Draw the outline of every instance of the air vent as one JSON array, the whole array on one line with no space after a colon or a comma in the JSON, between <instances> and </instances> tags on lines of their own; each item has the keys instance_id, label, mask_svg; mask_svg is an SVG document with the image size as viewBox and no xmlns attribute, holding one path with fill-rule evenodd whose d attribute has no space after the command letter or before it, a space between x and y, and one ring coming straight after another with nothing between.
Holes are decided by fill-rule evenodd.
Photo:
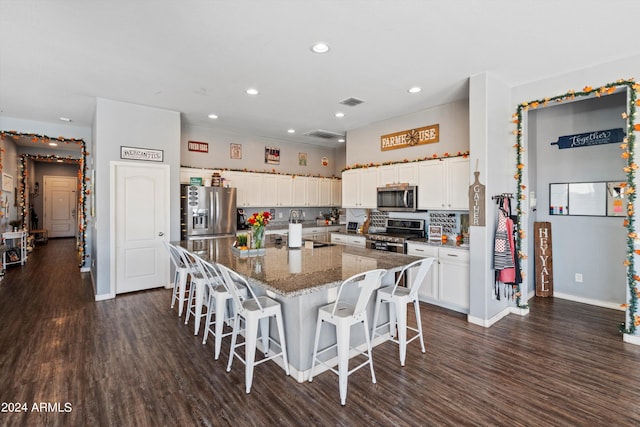
<instances>
[{"instance_id":1,"label":"air vent","mask_svg":"<svg viewBox=\"0 0 640 427\"><path fill-rule=\"evenodd\" d=\"M304 134L305 136L309 136L316 137L324 139L335 139L343 137L343 135L338 133L328 131L319 129L317 130L310 131Z\"/></svg>"},{"instance_id":2,"label":"air vent","mask_svg":"<svg viewBox=\"0 0 640 427\"><path fill-rule=\"evenodd\" d=\"M364 103L364 101L360 99L352 97L339 102L340 104L352 107L356 106L360 104Z\"/></svg>"}]
</instances>

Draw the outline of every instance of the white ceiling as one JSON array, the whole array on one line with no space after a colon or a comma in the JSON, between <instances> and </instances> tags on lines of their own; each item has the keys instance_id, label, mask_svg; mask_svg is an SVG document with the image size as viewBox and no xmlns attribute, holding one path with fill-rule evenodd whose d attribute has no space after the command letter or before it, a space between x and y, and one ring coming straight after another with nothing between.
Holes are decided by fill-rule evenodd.
<instances>
[{"instance_id":1,"label":"white ceiling","mask_svg":"<svg viewBox=\"0 0 640 427\"><path fill-rule=\"evenodd\" d=\"M281 140L335 146L339 143L302 135L309 131L320 129L341 134L379 120L427 109L436 105L467 98L469 76L489 70L512 86L638 54L636 28L640 14L640 2L628 0L379 0L165 1L0 0L0 116L58 123L59 116L72 118L71 125L91 127L97 97L179 111L186 125L208 127L224 132L262 136ZM310 46L318 40L328 43L332 50L324 55L311 54ZM356 107L341 106L338 102L353 96L366 102ZM422 86L423 92L412 95L406 92L410 86ZM252 98L243 92L252 86L261 92ZM216 121L206 117L211 112L220 116ZM346 114L342 119L333 116L338 110Z\"/></svg>"}]
</instances>

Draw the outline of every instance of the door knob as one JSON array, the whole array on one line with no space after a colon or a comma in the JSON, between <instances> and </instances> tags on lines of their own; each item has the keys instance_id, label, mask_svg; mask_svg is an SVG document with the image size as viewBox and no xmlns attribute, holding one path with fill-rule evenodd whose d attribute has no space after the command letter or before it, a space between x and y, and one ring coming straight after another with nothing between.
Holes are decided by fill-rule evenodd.
<instances>
[{"instance_id":1,"label":"door knob","mask_svg":"<svg viewBox=\"0 0 640 427\"><path fill-rule=\"evenodd\" d=\"M158 235L159 236L161 237L165 235L164 234L163 232L159 232Z\"/></svg>"}]
</instances>

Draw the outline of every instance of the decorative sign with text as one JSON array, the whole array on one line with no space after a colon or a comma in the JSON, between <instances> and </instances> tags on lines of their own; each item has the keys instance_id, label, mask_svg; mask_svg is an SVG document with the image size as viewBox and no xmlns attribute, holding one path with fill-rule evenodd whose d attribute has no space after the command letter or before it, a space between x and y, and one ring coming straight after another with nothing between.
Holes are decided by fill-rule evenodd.
<instances>
[{"instance_id":1,"label":"decorative sign with text","mask_svg":"<svg viewBox=\"0 0 640 427\"><path fill-rule=\"evenodd\" d=\"M475 181L469 188L469 206L470 226L485 226L486 222L485 205L486 190L484 185L479 182L479 171L475 171Z\"/></svg>"},{"instance_id":2,"label":"decorative sign with text","mask_svg":"<svg viewBox=\"0 0 640 427\"><path fill-rule=\"evenodd\" d=\"M208 153L208 143L202 142L192 141L188 141L188 150L191 151L197 152Z\"/></svg>"},{"instance_id":3,"label":"decorative sign with text","mask_svg":"<svg viewBox=\"0 0 640 427\"><path fill-rule=\"evenodd\" d=\"M617 129L602 130L578 134L563 136L559 137L558 142L552 142L551 145L557 145L559 149L573 148L622 142L625 136L625 131L621 128L615 128Z\"/></svg>"},{"instance_id":4,"label":"decorative sign with text","mask_svg":"<svg viewBox=\"0 0 640 427\"><path fill-rule=\"evenodd\" d=\"M419 145L439 142L439 124L435 124L429 126L407 130L381 136L381 151L384 151L409 147Z\"/></svg>"},{"instance_id":5,"label":"decorative sign with text","mask_svg":"<svg viewBox=\"0 0 640 427\"><path fill-rule=\"evenodd\" d=\"M121 153L120 155L121 159L134 160L141 160L148 161L163 162L163 150L133 147L121 146Z\"/></svg>"},{"instance_id":6,"label":"decorative sign with text","mask_svg":"<svg viewBox=\"0 0 640 427\"><path fill-rule=\"evenodd\" d=\"M552 247L551 222L534 222L534 241L535 263L535 295L542 297L549 297L553 296L553 274Z\"/></svg>"}]
</instances>

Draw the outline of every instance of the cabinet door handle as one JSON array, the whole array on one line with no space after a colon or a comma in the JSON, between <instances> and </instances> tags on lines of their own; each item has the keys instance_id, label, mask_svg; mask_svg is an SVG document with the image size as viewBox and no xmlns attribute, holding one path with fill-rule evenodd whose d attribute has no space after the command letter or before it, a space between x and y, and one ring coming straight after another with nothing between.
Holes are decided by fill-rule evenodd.
<instances>
[{"instance_id":1,"label":"cabinet door handle","mask_svg":"<svg viewBox=\"0 0 640 427\"><path fill-rule=\"evenodd\" d=\"M423 249L415 248L413 249L417 252L425 252Z\"/></svg>"},{"instance_id":2,"label":"cabinet door handle","mask_svg":"<svg viewBox=\"0 0 640 427\"><path fill-rule=\"evenodd\" d=\"M458 255L456 254L447 254L448 257L458 257Z\"/></svg>"}]
</instances>

